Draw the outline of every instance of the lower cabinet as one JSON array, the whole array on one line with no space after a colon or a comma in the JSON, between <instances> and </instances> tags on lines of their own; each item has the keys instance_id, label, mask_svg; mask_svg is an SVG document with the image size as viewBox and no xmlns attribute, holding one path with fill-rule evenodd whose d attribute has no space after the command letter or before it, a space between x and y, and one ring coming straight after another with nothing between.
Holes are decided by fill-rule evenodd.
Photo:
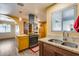
<instances>
[{"instance_id":1,"label":"lower cabinet","mask_svg":"<svg viewBox=\"0 0 79 59\"><path fill-rule=\"evenodd\" d=\"M44 43L43 45L44 45L43 49L44 51L43 55L46 56L62 56L62 54L57 52L56 53L54 49L56 48L51 47L47 44Z\"/></svg>"},{"instance_id":2,"label":"lower cabinet","mask_svg":"<svg viewBox=\"0 0 79 59\"><path fill-rule=\"evenodd\" d=\"M45 49L44 50L43 55L46 56L54 56L55 54L55 52L48 49L43 48Z\"/></svg>"},{"instance_id":3,"label":"lower cabinet","mask_svg":"<svg viewBox=\"0 0 79 59\"><path fill-rule=\"evenodd\" d=\"M39 42L39 55L42 56L78 56L79 54L75 53L72 52L58 47L42 42Z\"/></svg>"},{"instance_id":4,"label":"lower cabinet","mask_svg":"<svg viewBox=\"0 0 79 59\"><path fill-rule=\"evenodd\" d=\"M17 36L18 49L20 51L25 50L23 49L29 48L29 37L27 36Z\"/></svg>"}]
</instances>

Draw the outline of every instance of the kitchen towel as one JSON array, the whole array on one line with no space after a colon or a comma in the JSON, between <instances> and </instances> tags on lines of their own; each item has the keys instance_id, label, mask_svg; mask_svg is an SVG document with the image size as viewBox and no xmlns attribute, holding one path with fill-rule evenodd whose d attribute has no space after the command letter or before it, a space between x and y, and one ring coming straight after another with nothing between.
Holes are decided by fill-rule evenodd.
<instances>
[{"instance_id":1,"label":"kitchen towel","mask_svg":"<svg viewBox=\"0 0 79 59\"><path fill-rule=\"evenodd\" d=\"M79 16L78 16L74 24L74 29L77 31L75 32L79 32Z\"/></svg>"}]
</instances>

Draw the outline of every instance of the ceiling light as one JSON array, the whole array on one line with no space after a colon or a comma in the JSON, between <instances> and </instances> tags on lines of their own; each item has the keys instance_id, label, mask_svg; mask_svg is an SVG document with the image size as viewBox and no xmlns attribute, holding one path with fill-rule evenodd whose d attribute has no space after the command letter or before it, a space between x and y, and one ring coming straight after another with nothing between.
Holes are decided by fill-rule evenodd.
<instances>
[{"instance_id":1,"label":"ceiling light","mask_svg":"<svg viewBox=\"0 0 79 59\"><path fill-rule=\"evenodd\" d=\"M19 17L19 21L22 21L22 19L23 18Z\"/></svg>"}]
</instances>

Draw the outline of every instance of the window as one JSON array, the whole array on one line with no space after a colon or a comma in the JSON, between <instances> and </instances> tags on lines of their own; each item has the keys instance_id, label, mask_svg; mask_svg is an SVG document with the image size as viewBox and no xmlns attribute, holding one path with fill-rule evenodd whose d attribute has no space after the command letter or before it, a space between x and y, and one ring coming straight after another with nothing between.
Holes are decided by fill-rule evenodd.
<instances>
[{"instance_id":1,"label":"window","mask_svg":"<svg viewBox=\"0 0 79 59\"><path fill-rule=\"evenodd\" d=\"M0 24L0 33L12 32L11 31L11 25L9 24Z\"/></svg>"},{"instance_id":2,"label":"window","mask_svg":"<svg viewBox=\"0 0 79 59\"><path fill-rule=\"evenodd\" d=\"M19 33L19 25L16 25L15 28L15 34L18 35Z\"/></svg>"},{"instance_id":3,"label":"window","mask_svg":"<svg viewBox=\"0 0 79 59\"><path fill-rule=\"evenodd\" d=\"M73 5L73 6L60 11L57 11L52 14L52 22L51 27L52 25L52 31L75 31L73 26L76 16L76 5Z\"/></svg>"},{"instance_id":4,"label":"window","mask_svg":"<svg viewBox=\"0 0 79 59\"><path fill-rule=\"evenodd\" d=\"M11 25L7 24L4 26L6 27L5 30L7 32L11 32Z\"/></svg>"},{"instance_id":5,"label":"window","mask_svg":"<svg viewBox=\"0 0 79 59\"><path fill-rule=\"evenodd\" d=\"M61 31L62 29L62 19L61 21L62 17L62 12L60 11L58 11L54 13L52 17L53 21L52 19L52 31Z\"/></svg>"},{"instance_id":6,"label":"window","mask_svg":"<svg viewBox=\"0 0 79 59\"><path fill-rule=\"evenodd\" d=\"M75 9L76 8L70 8L63 11L63 31L74 31L73 24L74 24L75 16L75 12L76 14Z\"/></svg>"},{"instance_id":7,"label":"window","mask_svg":"<svg viewBox=\"0 0 79 59\"><path fill-rule=\"evenodd\" d=\"M1 25L0 23L0 33L3 32L5 32L5 28L2 23Z\"/></svg>"}]
</instances>

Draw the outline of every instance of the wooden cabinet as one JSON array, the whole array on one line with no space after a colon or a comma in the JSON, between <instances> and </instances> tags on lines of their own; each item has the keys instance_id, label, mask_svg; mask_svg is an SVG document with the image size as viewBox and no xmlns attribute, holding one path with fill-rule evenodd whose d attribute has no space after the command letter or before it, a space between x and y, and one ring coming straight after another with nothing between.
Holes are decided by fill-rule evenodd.
<instances>
[{"instance_id":1,"label":"wooden cabinet","mask_svg":"<svg viewBox=\"0 0 79 59\"><path fill-rule=\"evenodd\" d=\"M29 47L29 37L25 35L23 36L17 36L18 47L19 51L21 51Z\"/></svg>"},{"instance_id":2,"label":"wooden cabinet","mask_svg":"<svg viewBox=\"0 0 79 59\"><path fill-rule=\"evenodd\" d=\"M74 53L71 51L70 51L60 48L59 47L48 44L47 43L39 42L39 45L40 49L39 47L40 56L78 56L79 54L75 53Z\"/></svg>"},{"instance_id":3,"label":"wooden cabinet","mask_svg":"<svg viewBox=\"0 0 79 59\"><path fill-rule=\"evenodd\" d=\"M40 22L39 33L39 37L42 38L46 37L46 22Z\"/></svg>"},{"instance_id":4,"label":"wooden cabinet","mask_svg":"<svg viewBox=\"0 0 79 59\"><path fill-rule=\"evenodd\" d=\"M44 48L44 52L43 55L46 56L54 56L55 54L55 52L51 50Z\"/></svg>"},{"instance_id":5,"label":"wooden cabinet","mask_svg":"<svg viewBox=\"0 0 79 59\"><path fill-rule=\"evenodd\" d=\"M63 55L57 52L55 52L55 49L57 49L49 45L44 43L44 48L43 46L44 50L44 56L60 56Z\"/></svg>"}]
</instances>

